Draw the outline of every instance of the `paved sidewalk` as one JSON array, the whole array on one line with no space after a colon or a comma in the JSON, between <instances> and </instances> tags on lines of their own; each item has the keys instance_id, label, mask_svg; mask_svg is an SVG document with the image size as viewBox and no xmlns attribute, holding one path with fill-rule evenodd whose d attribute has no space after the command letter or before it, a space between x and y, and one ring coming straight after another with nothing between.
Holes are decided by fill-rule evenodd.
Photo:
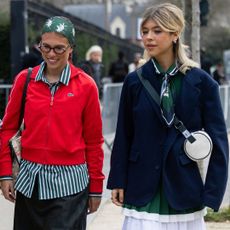
<instances>
[{"instance_id":1,"label":"paved sidewalk","mask_svg":"<svg viewBox=\"0 0 230 230\"><path fill-rule=\"evenodd\" d=\"M13 214L14 204L4 199L5 198L1 195L0 196L0 230L12 230L13 228ZM1 194L1 190L0 189L0 194Z\"/></svg>"},{"instance_id":2,"label":"paved sidewalk","mask_svg":"<svg viewBox=\"0 0 230 230\"><path fill-rule=\"evenodd\" d=\"M109 200L107 200L102 206L99 210L94 219L88 225L88 226L87 230L121 230L123 220L123 216L121 213L121 208L116 206ZM222 223L212 223L208 222L207 224L206 222L207 230L230 230L230 222Z\"/></svg>"},{"instance_id":3,"label":"paved sidewalk","mask_svg":"<svg viewBox=\"0 0 230 230\"><path fill-rule=\"evenodd\" d=\"M95 218L88 224L88 226L87 230L121 230L123 220L123 216L121 213L121 208L117 206L116 206L109 200L107 200L100 208L98 212L95 214Z\"/></svg>"},{"instance_id":4,"label":"paved sidewalk","mask_svg":"<svg viewBox=\"0 0 230 230\"><path fill-rule=\"evenodd\" d=\"M98 212L89 216L88 219L88 225L87 230L121 230L123 219L124 218L122 214L121 213L121 208L114 205L109 199L105 198L104 198L101 206ZM4 199L3 196L0 196L0 230L12 230L13 212L13 204L12 204ZM226 223L207 223L207 230L230 230L230 222Z\"/></svg>"}]
</instances>

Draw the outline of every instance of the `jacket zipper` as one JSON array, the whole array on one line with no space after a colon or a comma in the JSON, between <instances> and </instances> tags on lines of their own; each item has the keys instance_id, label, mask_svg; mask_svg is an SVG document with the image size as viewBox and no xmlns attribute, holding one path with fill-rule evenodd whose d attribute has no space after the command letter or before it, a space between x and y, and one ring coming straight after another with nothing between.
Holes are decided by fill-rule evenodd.
<instances>
[{"instance_id":1,"label":"jacket zipper","mask_svg":"<svg viewBox=\"0 0 230 230\"><path fill-rule=\"evenodd\" d=\"M51 97L50 106L53 106L54 96L52 95Z\"/></svg>"},{"instance_id":2,"label":"jacket zipper","mask_svg":"<svg viewBox=\"0 0 230 230\"><path fill-rule=\"evenodd\" d=\"M52 109L54 102L54 95L51 95L50 101L49 112L48 116L47 131L46 146L47 147L49 135L50 124L51 116Z\"/></svg>"}]
</instances>

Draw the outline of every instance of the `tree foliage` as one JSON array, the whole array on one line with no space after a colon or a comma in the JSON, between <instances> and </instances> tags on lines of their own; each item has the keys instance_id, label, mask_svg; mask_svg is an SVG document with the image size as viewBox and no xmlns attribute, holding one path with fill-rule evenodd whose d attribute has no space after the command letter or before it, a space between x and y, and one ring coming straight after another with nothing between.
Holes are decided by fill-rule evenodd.
<instances>
[{"instance_id":1,"label":"tree foliage","mask_svg":"<svg viewBox=\"0 0 230 230\"><path fill-rule=\"evenodd\" d=\"M223 58L223 51L227 49L230 49L230 29L221 27L216 27L215 30L211 30L203 31L201 45L202 43L202 48L205 52L205 54L211 61L214 64L220 60L224 59Z\"/></svg>"}]
</instances>

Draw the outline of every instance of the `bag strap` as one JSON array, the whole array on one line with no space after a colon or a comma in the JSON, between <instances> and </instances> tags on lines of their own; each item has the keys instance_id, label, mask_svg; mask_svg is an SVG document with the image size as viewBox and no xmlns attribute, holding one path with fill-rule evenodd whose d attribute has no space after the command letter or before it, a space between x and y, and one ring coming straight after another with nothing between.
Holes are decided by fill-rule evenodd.
<instances>
[{"instance_id":1,"label":"bag strap","mask_svg":"<svg viewBox=\"0 0 230 230\"><path fill-rule=\"evenodd\" d=\"M24 117L25 103L26 97L28 85L30 80L30 77L32 72L32 68L29 68L28 71L25 83L23 88L23 92L22 96L21 105L20 115L19 122L19 128L21 125Z\"/></svg>"},{"instance_id":2,"label":"bag strap","mask_svg":"<svg viewBox=\"0 0 230 230\"><path fill-rule=\"evenodd\" d=\"M140 68L136 70L139 78L144 87L156 103L160 106L160 97L156 90L155 89L150 83L148 80L143 78L142 73L142 68ZM180 121L175 115L174 118L173 123L175 128L179 130L186 139L188 139L189 142L192 143L196 140L194 137L187 129L184 125L182 121Z\"/></svg>"}]
</instances>

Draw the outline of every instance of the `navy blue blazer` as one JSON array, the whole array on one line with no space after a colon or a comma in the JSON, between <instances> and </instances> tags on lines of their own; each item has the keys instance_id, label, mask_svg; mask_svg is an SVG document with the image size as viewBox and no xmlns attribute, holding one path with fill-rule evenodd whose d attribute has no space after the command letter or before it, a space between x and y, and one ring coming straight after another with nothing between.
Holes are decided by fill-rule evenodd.
<instances>
[{"instance_id":1,"label":"navy blue blazer","mask_svg":"<svg viewBox=\"0 0 230 230\"><path fill-rule=\"evenodd\" d=\"M203 129L211 136L213 143L213 149L209 165L205 184L203 184L196 162L189 159L184 152L183 148L184 138L182 134L173 127L168 128L162 119L160 109L145 89L139 79L136 72L129 73L126 78L122 90L119 109L117 128L111 158L111 167L109 175L107 189L123 188L125 192L124 203L138 206L142 206L148 203L155 195L159 186L160 181L162 182L165 195L170 205L177 210L181 210L198 207L203 205L218 210L222 201L226 186L227 180L229 156L228 142L226 128L219 95L219 89L218 85L207 73L200 69L196 68L191 68L183 78L180 92L176 99L175 108L175 112L177 116L185 125L189 131L194 131ZM160 92L160 82L151 61L148 61L142 68L142 74L144 78L148 79L158 92Z\"/></svg>"}]
</instances>

